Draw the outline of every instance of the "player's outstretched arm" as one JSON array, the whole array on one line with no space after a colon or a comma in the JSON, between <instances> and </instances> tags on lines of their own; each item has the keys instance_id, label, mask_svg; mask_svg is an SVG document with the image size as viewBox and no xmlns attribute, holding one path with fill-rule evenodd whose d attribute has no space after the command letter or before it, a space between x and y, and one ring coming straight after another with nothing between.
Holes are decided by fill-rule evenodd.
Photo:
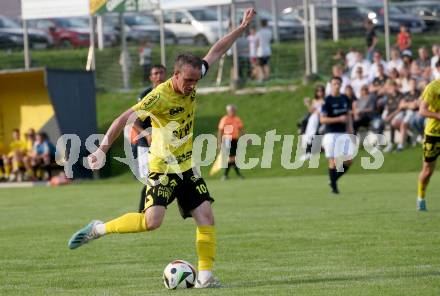
<instances>
[{"instance_id":1,"label":"player's outstretched arm","mask_svg":"<svg viewBox=\"0 0 440 296\"><path fill-rule=\"evenodd\" d=\"M215 43L211 48L208 53L203 59L210 65L211 65L220 59L221 56L226 53L226 52L241 35L252 21L257 12L252 8L248 8L244 13L242 22L237 28L230 32Z\"/></svg>"},{"instance_id":2,"label":"player's outstretched arm","mask_svg":"<svg viewBox=\"0 0 440 296\"><path fill-rule=\"evenodd\" d=\"M88 160L90 168L94 170L102 167L103 163L104 156L108 151L113 143L118 137L124 128L129 118L135 111L130 108L113 121L113 122L107 131L99 148L93 153L89 155Z\"/></svg>"}]
</instances>

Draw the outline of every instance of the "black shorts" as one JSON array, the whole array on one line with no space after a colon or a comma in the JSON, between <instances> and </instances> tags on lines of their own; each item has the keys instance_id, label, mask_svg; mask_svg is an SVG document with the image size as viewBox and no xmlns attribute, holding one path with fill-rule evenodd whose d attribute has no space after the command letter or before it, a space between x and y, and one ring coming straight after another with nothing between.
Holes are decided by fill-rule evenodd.
<instances>
[{"instance_id":1,"label":"black shorts","mask_svg":"<svg viewBox=\"0 0 440 296\"><path fill-rule=\"evenodd\" d=\"M205 201L210 201L211 203L215 200L210 195L205 182L202 178L195 175L192 169L182 172L182 178L177 174L166 174L150 172L149 175L149 182L153 184L146 185L146 194L144 211L150 207L159 205L166 207L174 201L174 199L177 199L179 210L181 215L184 219L191 216L190 212L199 206Z\"/></svg>"},{"instance_id":2,"label":"black shorts","mask_svg":"<svg viewBox=\"0 0 440 296\"><path fill-rule=\"evenodd\" d=\"M437 158L440 154L440 137L435 136L425 135L423 143L423 153L424 161L427 162L431 162L436 161Z\"/></svg>"},{"instance_id":3,"label":"black shorts","mask_svg":"<svg viewBox=\"0 0 440 296\"><path fill-rule=\"evenodd\" d=\"M267 65L269 63L270 57L271 56L265 56L263 57L259 57L258 60L258 64L261 66Z\"/></svg>"},{"instance_id":4,"label":"black shorts","mask_svg":"<svg viewBox=\"0 0 440 296\"><path fill-rule=\"evenodd\" d=\"M236 156L238 141L239 140L233 139L231 141L230 151L229 155L232 156Z\"/></svg>"}]
</instances>

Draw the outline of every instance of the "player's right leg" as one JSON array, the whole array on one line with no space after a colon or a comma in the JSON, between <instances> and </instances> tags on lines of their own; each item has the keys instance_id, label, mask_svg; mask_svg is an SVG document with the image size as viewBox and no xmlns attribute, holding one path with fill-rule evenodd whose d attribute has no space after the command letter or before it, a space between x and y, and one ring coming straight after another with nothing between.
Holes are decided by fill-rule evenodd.
<instances>
[{"instance_id":1,"label":"player's right leg","mask_svg":"<svg viewBox=\"0 0 440 296\"><path fill-rule=\"evenodd\" d=\"M426 189L431 177L434 172L436 164L436 160L440 153L440 137L425 135L423 146L423 154L424 160L422 169L419 175L418 182L417 211L427 211L426 206L425 195Z\"/></svg>"},{"instance_id":2,"label":"player's right leg","mask_svg":"<svg viewBox=\"0 0 440 296\"><path fill-rule=\"evenodd\" d=\"M122 234L127 233L136 233L155 230L161 226L166 210L165 206L156 205L148 207L145 213L128 213L106 223L96 220L92 221L73 235L69 241L68 245L70 249L75 249L91 241L99 238L105 235L116 233Z\"/></svg>"},{"instance_id":3,"label":"player's right leg","mask_svg":"<svg viewBox=\"0 0 440 296\"><path fill-rule=\"evenodd\" d=\"M419 175L418 182L418 189L417 206L417 210L420 211L427 211L425 197L426 189L431 177L434 172L436 164L436 161L429 162L425 161L424 161L422 169Z\"/></svg>"}]
</instances>

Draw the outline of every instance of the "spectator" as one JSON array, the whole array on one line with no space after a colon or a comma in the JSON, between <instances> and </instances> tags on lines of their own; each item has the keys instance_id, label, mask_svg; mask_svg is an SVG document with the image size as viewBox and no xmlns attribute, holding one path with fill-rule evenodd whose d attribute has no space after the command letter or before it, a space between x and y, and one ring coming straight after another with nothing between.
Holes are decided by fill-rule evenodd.
<instances>
[{"instance_id":1,"label":"spectator","mask_svg":"<svg viewBox=\"0 0 440 296\"><path fill-rule=\"evenodd\" d=\"M440 45L436 44L435 43L432 47L432 53L431 64L431 68L434 70L436 66L437 61L439 61L440 59Z\"/></svg>"},{"instance_id":2,"label":"spectator","mask_svg":"<svg viewBox=\"0 0 440 296\"><path fill-rule=\"evenodd\" d=\"M388 77L385 73L385 69L383 64L378 64L377 69L377 73L373 80L372 78L373 83L374 81L378 82L379 85L383 86L388 78ZM398 74L396 69L394 67L391 72L397 73L397 78L398 76Z\"/></svg>"},{"instance_id":3,"label":"spectator","mask_svg":"<svg viewBox=\"0 0 440 296\"><path fill-rule=\"evenodd\" d=\"M361 87L359 99L353 103L354 122L353 125L355 134L359 133L358 132L360 127L368 128L373 118L375 105L375 101L373 97L369 93L367 84Z\"/></svg>"},{"instance_id":4,"label":"spectator","mask_svg":"<svg viewBox=\"0 0 440 296\"><path fill-rule=\"evenodd\" d=\"M378 68L380 64L384 70L386 66L386 64L381 55L380 52L376 51L373 55L373 62L370 67L369 72L370 70L369 79L371 81L373 81L378 75Z\"/></svg>"},{"instance_id":5,"label":"spectator","mask_svg":"<svg viewBox=\"0 0 440 296\"><path fill-rule=\"evenodd\" d=\"M409 67L412 63L413 62L412 53L410 50L405 50L400 54L402 54L402 58L404 65L404 66Z\"/></svg>"},{"instance_id":6,"label":"spectator","mask_svg":"<svg viewBox=\"0 0 440 296\"><path fill-rule=\"evenodd\" d=\"M352 87L355 93L356 97L360 97L361 93L361 88L366 85L368 86L369 82L367 78L364 77L363 73L363 69L362 67L358 67L356 70L356 77L353 79L352 79L350 84Z\"/></svg>"},{"instance_id":7,"label":"spectator","mask_svg":"<svg viewBox=\"0 0 440 296\"><path fill-rule=\"evenodd\" d=\"M400 50L402 52L410 49L412 42L410 33L408 31L407 27L403 25L400 26L400 31L397 37L396 44Z\"/></svg>"},{"instance_id":8,"label":"spectator","mask_svg":"<svg viewBox=\"0 0 440 296\"><path fill-rule=\"evenodd\" d=\"M397 150L398 152L403 150L407 137L409 125L412 120L417 112L418 108L418 100L420 93L417 89L417 84L416 80L412 78L410 81L410 91L404 94L401 101L400 100L399 109L401 110L395 117L393 121L393 127L399 130L400 134L399 145L398 143Z\"/></svg>"},{"instance_id":9,"label":"spectator","mask_svg":"<svg viewBox=\"0 0 440 296\"><path fill-rule=\"evenodd\" d=\"M259 71L259 81L267 80L269 79L270 71L269 61L271 56L271 49L272 31L268 27L268 21L264 18L261 22L261 27L256 34L257 44L257 52Z\"/></svg>"},{"instance_id":10,"label":"spectator","mask_svg":"<svg viewBox=\"0 0 440 296\"><path fill-rule=\"evenodd\" d=\"M353 67L356 62L356 58L357 52L353 47L350 47L348 52L345 57L345 63L348 71L351 71Z\"/></svg>"},{"instance_id":11,"label":"spectator","mask_svg":"<svg viewBox=\"0 0 440 296\"><path fill-rule=\"evenodd\" d=\"M22 173L23 163L23 158L26 153L26 142L21 140L20 133L19 129L14 129L12 132L12 141L9 145L9 149L8 154L3 156L3 161L5 176L10 181L21 181L23 177Z\"/></svg>"},{"instance_id":12,"label":"spectator","mask_svg":"<svg viewBox=\"0 0 440 296\"><path fill-rule=\"evenodd\" d=\"M222 176L222 180L227 180L229 171L231 167L234 167L236 173L239 178L244 179L239 170L236 164L235 159L237 148L238 140L240 136L244 134L244 129L243 124L241 120L236 114L236 109L235 105L226 105L226 110L227 114L221 118L218 127L218 145L219 149L222 147L229 151L228 165L224 172L224 175Z\"/></svg>"},{"instance_id":13,"label":"spectator","mask_svg":"<svg viewBox=\"0 0 440 296\"><path fill-rule=\"evenodd\" d=\"M258 78L258 68L257 49L257 44L256 31L254 27L250 28L250 29L248 37L247 36L249 47L249 55L250 61L252 68L252 77L256 79Z\"/></svg>"},{"instance_id":14,"label":"spectator","mask_svg":"<svg viewBox=\"0 0 440 296\"><path fill-rule=\"evenodd\" d=\"M397 115L401 112L400 106L400 102L402 97L402 95L398 90L396 82L390 79L386 83L385 107L382 116L385 126L389 126L391 127L396 126L395 119ZM384 152L388 152L392 151L394 142L394 131L395 130L391 129L391 133L390 140L388 146L384 150Z\"/></svg>"},{"instance_id":15,"label":"spectator","mask_svg":"<svg viewBox=\"0 0 440 296\"><path fill-rule=\"evenodd\" d=\"M367 46L366 59L371 62L372 60L373 55L376 49L376 46L378 42L378 38L375 31L375 27L373 22L371 21L373 20L368 19L365 24L366 30L366 44Z\"/></svg>"},{"instance_id":16,"label":"spectator","mask_svg":"<svg viewBox=\"0 0 440 296\"><path fill-rule=\"evenodd\" d=\"M391 51L391 59L388 63L386 68L387 72L389 72L394 68L400 71L403 66L403 62L400 56L400 53L398 49L394 48Z\"/></svg>"},{"instance_id":17,"label":"spectator","mask_svg":"<svg viewBox=\"0 0 440 296\"><path fill-rule=\"evenodd\" d=\"M355 69L359 68L357 67L362 67L364 77L368 79L369 77L371 63L363 57L362 53L358 52L356 56L356 62L353 67L352 70L350 77L352 79L356 76L355 73Z\"/></svg>"},{"instance_id":18,"label":"spectator","mask_svg":"<svg viewBox=\"0 0 440 296\"><path fill-rule=\"evenodd\" d=\"M236 40L238 55L238 62L239 66L238 67L240 80L245 81L246 79L251 77L251 70L250 59L249 44L246 36L242 35Z\"/></svg>"},{"instance_id":19,"label":"spectator","mask_svg":"<svg viewBox=\"0 0 440 296\"><path fill-rule=\"evenodd\" d=\"M343 74L343 68L339 65L334 65L332 68L332 73L333 77L338 77L342 80L342 84L340 90L340 91L342 94L346 92L345 91L346 86L350 84L350 78ZM325 92L326 96L331 94L331 81L328 81L326 85Z\"/></svg>"},{"instance_id":20,"label":"spectator","mask_svg":"<svg viewBox=\"0 0 440 296\"><path fill-rule=\"evenodd\" d=\"M410 67L410 71L411 77L419 80L421 77L422 72L417 62L415 61L413 61Z\"/></svg>"},{"instance_id":21,"label":"spectator","mask_svg":"<svg viewBox=\"0 0 440 296\"><path fill-rule=\"evenodd\" d=\"M342 49L338 49L336 53L332 58L333 59L333 63L334 65L337 64L341 66L345 71L346 68L345 57L344 53Z\"/></svg>"},{"instance_id":22,"label":"spectator","mask_svg":"<svg viewBox=\"0 0 440 296\"><path fill-rule=\"evenodd\" d=\"M139 64L142 68L143 72L143 83L146 83L148 80L148 76L149 76L152 63L152 44L147 40L143 40L140 47L139 48Z\"/></svg>"},{"instance_id":23,"label":"spectator","mask_svg":"<svg viewBox=\"0 0 440 296\"><path fill-rule=\"evenodd\" d=\"M304 160L309 159L311 155L312 143L313 137L318 133L319 125L319 116L321 108L324 103L325 93L325 89L323 85L317 85L315 88L315 92L313 100L306 98L304 100L304 104L307 108L308 111L307 122L304 132L303 131L304 136L302 140L303 145L306 149L306 154L301 158Z\"/></svg>"},{"instance_id":24,"label":"spectator","mask_svg":"<svg viewBox=\"0 0 440 296\"><path fill-rule=\"evenodd\" d=\"M419 57L415 61L422 72L423 70L424 72L425 68L430 68L431 66L431 59L430 61L428 50L427 51L426 47L423 46L418 49L418 53Z\"/></svg>"},{"instance_id":25,"label":"spectator","mask_svg":"<svg viewBox=\"0 0 440 296\"><path fill-rule=\"evenodd\" d=\"M28 178L32 178L32 171L30 162L32 157L33 147L35 141L36 135L35 131L32 127L26 132L25 136L26 148L26 152L24 156L23 157L23 162L26 169L26 174Z\"/></svg>"},{"instance_id":26,"label":"spectator","mask_svg":"<svg viewBox=\"0 0 440 296\"><path fill-rule=\"evenodd\" d=\"M433 71L432 70L432 75L434 80L440 79L440 60L438 60L435 65L435 67Z\"/></svg>"},{"instance_id":27,"label":"spectator","mask_svg":"<svg viewBox=\"0 0 440 296\"><path fill-rule=\"evenodd\" d=\"M346 89L345 90L345 94L346 96L349 100L351 105L353 105L353 102L357 100L357 98L355 94L352 86L351 85L347 85Z\"/></svg>"},{"instance_id":28,"label":"spectator","mask_svg":"<svg viewBox=\"0 0 440 296\"><path fill-rule=\"evenodd\" d=\"M43 132L37 133L35 142L33 148L32 156L31 161L31 168L33 172L33 177L37 177L37 170L40 168L45 171L45 175L39 177L39 179L48 180L51 178L51 172L50 165L55 162L55 151L56 151L55 147L49 140L47 134Z\"/></svg>"},{"instance_id":29,"label":"spectator","mask_svg":"<svg viewBox=\"0 0 440 296\"><path fill-rule=\"evenodd\" d=\"M399 89L401 93L405 93L409 91L410 89L409 84L410 78L411 80L411 75L409 70L408 67L402 67L402 68L399 73L400 81L400 89Z\"/></svg>"}]
</instances>

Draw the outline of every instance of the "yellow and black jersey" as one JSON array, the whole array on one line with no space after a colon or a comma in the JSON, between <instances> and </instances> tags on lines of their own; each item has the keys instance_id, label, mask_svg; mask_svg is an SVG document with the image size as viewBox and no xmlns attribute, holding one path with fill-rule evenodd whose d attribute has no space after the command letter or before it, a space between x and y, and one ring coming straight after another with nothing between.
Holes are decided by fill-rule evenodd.
<instances>
[{"instance_id":1,"label":"yellow and black jersey","mask_svg":"<svg viewBox=\"0 0 440 296\"><path fill-rule=\"evenodd\" d=\"M422 99L429 105L429 111L433 112L440 113L440 79L431 82L427 85L422 95ZM425 128L425 134L427 135L440 137L440 120L432 118L428 118Z\"/></svg>"},{"instance_id":2,"label":"yellow and black jersey","mask_svg":"<svg viewBox=\"0 0 440 296\"><path fill-rule=\"evenodd\" d=\"M142 99L139 103L131 108L137 112L140 119L143 120L150 115L152 127L152 142L149 153L149 168L151 172L162 173L180 173L189 170L192 166L193 129L194 125L196 101L196 93L195 89L191 94L187 95L182 94L175 91L172 84L171 78L158 86ZM207 65L205 61L202 71L202 77L207 73Z\"/></svg>"}]
</instances>

